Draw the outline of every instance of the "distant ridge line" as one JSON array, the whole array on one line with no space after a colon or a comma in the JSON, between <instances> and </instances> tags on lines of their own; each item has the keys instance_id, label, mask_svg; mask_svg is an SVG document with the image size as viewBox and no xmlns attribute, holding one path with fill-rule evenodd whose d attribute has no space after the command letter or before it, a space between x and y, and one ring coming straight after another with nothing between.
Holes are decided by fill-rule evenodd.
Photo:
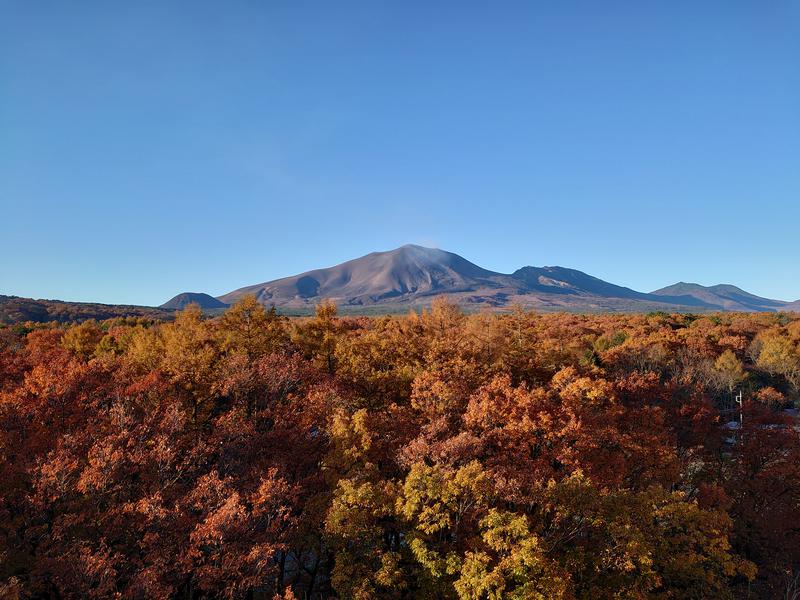
<instances>
[{"instance_id":1,"label":"distant ridge line","mask_svg":"<svg viewBox=\"0 0 800 600\"><path fill-rule=\"evenodd\" d=\"M539 267L525 266L509 274L488 270L454 253L439 249L410 244L392 250L372 253L339 264L240 288L215 298L227 306L252 293L261 303L287 309L300 309L314 305L327 298L341 306L350 308L411 307L428 304L433 297L443 295L464 306L498 308L518 304L533 309L595 312L704 311L765 311L800 310L800 301L790 302L760 297L730 285L705 286L681 282L647 293L611 283L577 270L558 266ZM205 303L211 297L203 293Z\"/></svg>"}]
</instances>

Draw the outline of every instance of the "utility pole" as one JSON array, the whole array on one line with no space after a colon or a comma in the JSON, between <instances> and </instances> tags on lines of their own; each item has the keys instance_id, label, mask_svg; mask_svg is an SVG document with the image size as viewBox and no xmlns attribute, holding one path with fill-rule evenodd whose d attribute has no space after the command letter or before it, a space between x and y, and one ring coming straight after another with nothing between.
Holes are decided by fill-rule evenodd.
<instances>
[{"instance_id":1,"label":"utility pole","mask_svg":"<svg viewBox=\"0 0 800 600\"><path fill-rule=\"evenodd\" d=\"M740 428L743 423L742 405L743 403L743 392L740 390L734 399L735 401L739 406Z\"/></svg>"}]
</instances>

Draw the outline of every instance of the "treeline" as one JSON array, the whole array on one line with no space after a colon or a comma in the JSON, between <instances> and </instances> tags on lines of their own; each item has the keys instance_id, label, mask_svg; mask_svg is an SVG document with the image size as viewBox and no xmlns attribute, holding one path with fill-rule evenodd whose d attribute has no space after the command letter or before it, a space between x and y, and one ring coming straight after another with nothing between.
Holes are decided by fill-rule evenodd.
<instances>
[{"instance_id":1,"label":"treeline","mask_svg":"<svg viewBox=\"0 0 800 600\"><path fill-rule=\"evenodd\" d=\"M23 324L27 322L40 323L51 322L68 323L89 320L104 320L123 317L136 317L150 319L170 319L175 315L172 310L153 307L122 305L112 305L95 303L68 302L56 300L39 300L14 296L0 295L0 324Z\"/></svg>"},{"instance_id":2,"label":"treeline","mask_svg":"<svg viewBox=\"0 0 800 600\"><path fill-rule=\"evenodd\" d=\"M192 306L170 323L124 320L0 329L0 598L299 598L608 599L795 598L800 588L800 440L792 408L800 392L800 318L777 314L579 316L524 313L466 315L442 300L419 316L342 319L331 304L320 305L314 318L287 320L248 298L212 320Z\"/></svg>"}]
</instances>

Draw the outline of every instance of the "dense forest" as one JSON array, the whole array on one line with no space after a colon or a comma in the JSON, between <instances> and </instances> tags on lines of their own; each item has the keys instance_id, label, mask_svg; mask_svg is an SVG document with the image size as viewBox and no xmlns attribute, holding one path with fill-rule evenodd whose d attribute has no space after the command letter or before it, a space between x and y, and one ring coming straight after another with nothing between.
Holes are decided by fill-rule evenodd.
<instances>
[{"instance_id":1,"label":"dense forest","mask_svg":"<svg viewBox=\"0 0 800 600\"><path fill-rule=\"evenodd\" d=\"M47 322L79 322L91 319L100 320L130 316L154 319L169 320L174 316L174 311L154 307L92 303L71 302L25 298L16 296L0 295L0 324L10 324L23 323L28 321L40 323Z\"/></svg>"},{"instance_id":2,"label":"dense forest","mask_svg":"<svg viewBox=\"0 0 800 600\"><path fill-rule=\"evenodd\" d=\"M439 300L423 313L399 317L341 317L332 304L320 304L314 317L288 320L247 297L216 319L191 306L169 323L132 318L69 325L32 323L0 329L0 598L305 598L602 599L799 598L800 583L800 439L792 408L800 395L800 316L769 314L668 315L464 314L456 306Z\"/></svg>"}]
</instances>

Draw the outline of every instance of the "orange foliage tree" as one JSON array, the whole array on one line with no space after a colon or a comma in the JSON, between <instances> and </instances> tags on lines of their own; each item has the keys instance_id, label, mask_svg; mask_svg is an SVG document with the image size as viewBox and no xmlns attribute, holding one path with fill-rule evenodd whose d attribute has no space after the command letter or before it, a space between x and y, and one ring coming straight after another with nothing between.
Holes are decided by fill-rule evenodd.
<instances>
[{"instance_id":1,"label":"orange foliage tree","mask_svg":"<svg viewBox=\"0 0 800 600\"><path fill-rule=\"evenodd\" d=\"M168 324L134 319L0 329L0 596L24 598L558 598L775 598L791 592L800 564L800 438L792 407L800 398L800 319L771 315L543 315L524 312L467 314L442 299L406 317L347 318L326 302L309 318L286 319L249 297L212 320L192 306ZM731 401L740 391L745 399L741 409Z\"/></svg>"}]
</instances>

